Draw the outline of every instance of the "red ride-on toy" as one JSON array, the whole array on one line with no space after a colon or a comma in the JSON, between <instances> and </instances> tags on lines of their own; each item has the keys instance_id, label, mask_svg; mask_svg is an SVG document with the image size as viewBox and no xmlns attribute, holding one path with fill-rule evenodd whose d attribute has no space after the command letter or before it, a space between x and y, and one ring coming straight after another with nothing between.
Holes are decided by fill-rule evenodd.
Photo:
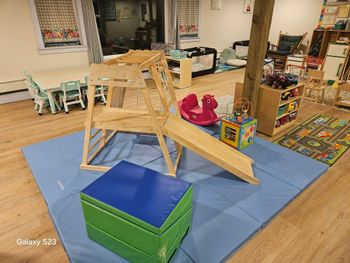
<instances>
[{"instance_id":1,"label":"red ride-on toy","mask_svg":"<svg viewBox=\"0 0 350 263\"><path fill-rule=\"evenodd\" d=\"M201 126L207 126L211 125L220 120L216 114L214 110L218 105L218 104L213 95L207 94L203 96L202 101L202 107L199 106L197 98L197 95L192 93L187 96L178 102L180 110L182 117L188 121Z\"/></svg>"}]
</instances>

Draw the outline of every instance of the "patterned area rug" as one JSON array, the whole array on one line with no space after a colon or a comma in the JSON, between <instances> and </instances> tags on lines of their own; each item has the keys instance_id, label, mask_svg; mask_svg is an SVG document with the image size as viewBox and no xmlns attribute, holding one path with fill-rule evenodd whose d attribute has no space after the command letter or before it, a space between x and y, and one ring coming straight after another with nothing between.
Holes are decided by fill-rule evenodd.
<instances>
[{"instance_id":1,"label":"patterned area rug","mask_svg":"<svg viewBox=\"0 0 350 263\"><path fill-rule=\"evenodd\" d=\"M331 166L345 153L350 146L350 122L346 120L340 119L326 115L318 114L303 123L285 135L274 142L275 143L307 156L308 156Z\"/></svg>"}]
</instances>

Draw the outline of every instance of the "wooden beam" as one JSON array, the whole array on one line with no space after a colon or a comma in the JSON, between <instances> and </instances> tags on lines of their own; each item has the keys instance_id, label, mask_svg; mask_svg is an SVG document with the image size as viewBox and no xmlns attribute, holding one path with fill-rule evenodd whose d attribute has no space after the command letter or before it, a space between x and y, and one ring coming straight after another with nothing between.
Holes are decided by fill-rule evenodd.
<instances>
[{"instance_id":1,"label":"wooden beam","mask_svg":"<svg viewBox=\"0 0 350 263\"><path fill-rule=\"evenodd\" d=\"M252 25L251 29L249 45L248 58L247 65L245 73L243 93L243 97L247 98L252 104L250 112L251 116L255 117L257 107L258 93L261 80L263 65L266 54L268 39L271 23L273 11L275 0L256 0L254 6L254 12L252 20Z\"/></svg>"}]
</instances>

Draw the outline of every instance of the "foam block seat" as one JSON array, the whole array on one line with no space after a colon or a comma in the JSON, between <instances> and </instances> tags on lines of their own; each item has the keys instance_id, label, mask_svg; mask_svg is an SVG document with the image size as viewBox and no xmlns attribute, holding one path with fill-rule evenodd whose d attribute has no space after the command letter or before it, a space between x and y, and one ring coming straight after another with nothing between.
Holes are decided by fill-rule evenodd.
<instances>
[{"instance_id":1,"label":"foam block seat","mask_svg":"<svg viewBox=\"0 0 350 263\"><path fill-rule=\"evenodd\" d=\"M81 200L88 236L93 240L132 262L168 262L175 253L181 242L191 226L192 220L192 188L191 184L173 177L163 175L155 171L124 161L122 161L81 191Z\"/></svg>"}]
</instances>

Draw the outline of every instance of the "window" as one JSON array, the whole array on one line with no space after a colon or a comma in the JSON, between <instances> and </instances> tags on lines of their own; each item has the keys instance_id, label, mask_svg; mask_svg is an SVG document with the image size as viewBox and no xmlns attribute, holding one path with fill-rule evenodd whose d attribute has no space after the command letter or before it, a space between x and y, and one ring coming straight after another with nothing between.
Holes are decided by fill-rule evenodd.
<instances>
[{"instance_id":1,"label":"window","mask_svg":"<svg viewBox=\"0 0 350 263\"><path fill-rule=\"evenodd\" d=\"M99 34L103 53L105 56L125 53L132 49L150 49L159 43L164 43L164 0L93 0Z\"/></svg>"},{"instance_id":2,"label":"window","mask_svg":"<svg viewBox=\"0 0 350 263\"><path fill-rule=\"evenodd\" d=\"M179 12L179 35L180 39L197 38L199 37L199 0L179 0L178 4L180 5L178 6Z\"/></svg>"},{"instance_id":3,"label":"window","mask_svg":"<svg viewBox=\"0 0 350 263\"><path fill-rule=\"evenodd\" d=\"M80 0L30 0L32 9L34 26L37 34L39 45L39 50L43 51L48 50L55 51L60 50L64 52L71 48L76 48L71 51L78 51L77 48L83 47L86 42L85 39L85 33L80 25L83 24L81 9L81 4Z\"/></svg>"}]
</instances>

